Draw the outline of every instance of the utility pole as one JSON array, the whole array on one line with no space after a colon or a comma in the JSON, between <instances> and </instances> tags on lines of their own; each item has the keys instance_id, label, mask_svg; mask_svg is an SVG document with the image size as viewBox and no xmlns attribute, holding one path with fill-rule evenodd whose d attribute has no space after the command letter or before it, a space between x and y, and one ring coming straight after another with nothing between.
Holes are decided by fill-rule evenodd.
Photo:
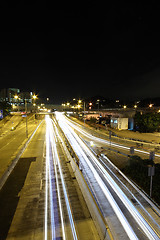
<instances>
[{"instance_id":1,"label":"utility pole","mask_svg":"<svg viewBox=\"0 0 160 240\"><path fill-rule=\"evenodd\" d=\"M84 102L84 127L85 125L85 100Z\"/></svg>"},{"instance_id":2,"label":"utility pole","mask_svg":"<svg viewBox=\"0 0 160 240\"><path fill-rule=\"evenodd\" d=\"M149 166L148 169L148 176L152 177L150 179L150 197L152 197L152 187L153 181L153 177L155 174L155 166Z\"/></svg>"},{"instance_id":3,"label":"utility pole","mask_svg":"<svg viewBox=\"0 0 160 240\"><path fill-rule=\"evenodd\" d=\"M110 144L110 149L111 147L111 138L112 134L111 130L109 130L109 134Z\"/></svg>"},{"instance_id":4,"label":"utility pole","mask_svg":"<svg viewBox=\"0 0 160 240\"><path fill-rule=\"evenodd\" d=\"M27 116L27 99L25 99L25 105L26 119L26 138L28 138L28 129Z\"/></svg>"},{"instance_id":5,"label":"utility pole","mask_svg":"<svg viewBox=\"0 0 160 240\"><path fill-rule=\"evenodd\" d=\"M153 165L149 165L148 168L148 176L152 177L150 179L150 197L152 197L152 191L153 177L155 174L155 166ZM155 152L153 151L150 152L149 160L154 161L155 157Z\"/></svg>"}]
</instances>

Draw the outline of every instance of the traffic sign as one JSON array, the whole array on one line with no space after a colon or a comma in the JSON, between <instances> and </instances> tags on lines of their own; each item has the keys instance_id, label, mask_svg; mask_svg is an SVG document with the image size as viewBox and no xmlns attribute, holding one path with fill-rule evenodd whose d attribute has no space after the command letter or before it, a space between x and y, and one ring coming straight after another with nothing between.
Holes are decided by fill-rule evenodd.
<instances>
[{"instance_id":1,"label":"traffic sign","mask_svg":"<svg viewBox=\"0 0 160 240\"><path fill-rule=\"evenodd\" d=\"M134 147L130 147L130 154L134 154Z\"/></svg>"},{"instance_id":2,"label":"traffic sign","mask_svg":"<svg viewBox=\"0 0 160 240\"><path fill-rule=\"evenodd\" d=\"M148 169L148 176L154 176L155 174L155 166L149 166Z\"/></svg>"},{"instance_id":3,"label":"traffic sign","mask_svg":"<svg viewBox=\"0 0 160 240\"><path fill-rule=\"evenodd\" d=\"M3 119L3 110L0 110L0 119Z\"/></svg>"},{"instance_id":4,"label":"traffic sign","mask_svg":"<svg viewBox=\"0 0 160 240\"><path fill-rule=\"evenodd\" d=\"M155 152L153 151L150 152L149 160L154 160L155 158Z\"/></svg>"}]
</instances>

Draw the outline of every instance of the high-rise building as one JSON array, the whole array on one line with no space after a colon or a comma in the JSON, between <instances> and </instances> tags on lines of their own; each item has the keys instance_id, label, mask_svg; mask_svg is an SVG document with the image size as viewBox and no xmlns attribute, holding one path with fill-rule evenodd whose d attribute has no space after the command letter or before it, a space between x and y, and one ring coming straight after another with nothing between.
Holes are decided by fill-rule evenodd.
<instances>
[{"instance_id":1,"label":"high-rise building","mask_svg":"<svg viewBox=\"0 0 160 240\"><path fill-rule=\"evenodd\" d=\"M32 103L32 92L21 92L20 89L16 88L9 88L7 89L5 88L0 90L0 102L6 101L7 102L11 104L15 104L17 105L24 104L26 98L27 103Z\"/></svg>"}]
</instances>

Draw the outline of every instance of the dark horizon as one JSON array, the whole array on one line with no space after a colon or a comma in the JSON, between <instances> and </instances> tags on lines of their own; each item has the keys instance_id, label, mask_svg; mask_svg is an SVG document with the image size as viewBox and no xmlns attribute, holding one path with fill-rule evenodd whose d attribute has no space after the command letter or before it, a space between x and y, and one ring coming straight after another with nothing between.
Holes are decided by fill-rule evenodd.
<instances>
[{"instance_id":1,"label":"dark horizon","mask_svg":"<svg viewBox=\"0 0 160 240\"><path fill-rule=\"evenodd\" d=\"M153 3L123 4L119 3L104 5L95 1L90 1L83 3L66 3L66 5L56 3L52 7L41 2L35 4L30 2L24 3L18 3L14 5L4 5L4 10L3 15L9 18L5 22L4 27L1 31L0 48L1 52L0 57L0 70L1 88L15 87L27 91L34 91L42 97L48 97L54 101L59 103L76 97L83 98L100 95L106 98L123 99L142 99L148 97L159 97L160 80L160 34L159 25L160 21L159 12L159 7Z\"/></svg>"}]
</instances>

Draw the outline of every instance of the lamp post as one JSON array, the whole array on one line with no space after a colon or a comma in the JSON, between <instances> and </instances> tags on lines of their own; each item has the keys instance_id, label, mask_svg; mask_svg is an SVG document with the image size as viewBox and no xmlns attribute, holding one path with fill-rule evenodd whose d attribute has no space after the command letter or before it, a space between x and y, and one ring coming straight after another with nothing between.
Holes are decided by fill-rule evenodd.
<instances>
[{"instance_id":1,"label":"lamp post","mask_svg":"<svg viewBox=\"0 0 160 240\"><path fill-rule=\"evenodd\" d=\"M17 103L18 97L18 95L16 95L14 96L15 102L16 103ZM18 106L17 109L18 111ZM16 104L15 103L15 105L16 105Z\"/></svg>"},{"instance_id":2,"label":"lamp post","mask_svg":"<svg viewBox=\"0 0 160 240\"><path fill-rule=\"evenodd\" d=\"M35 110L36 103L35 102L37 98L37 95L34 94L32 97L33 100L34 112Z\"/></svg>"},{"instance_id":3,"label":"lamp post","mask_svg":"<svg viewBox=\"0 0 160 240\"><path fill-rule=\"evenodd\" d=\"M99 105L100 101L101 100L97 99L98 109L98 114L99 112Z\"/></svg>"},{"instance_id":4,"label":"lamp post","mask_svg":"<svg viewBox=\"0 0 160 240\"><path fill-rule=\"evenodd\" d=\"M85 100L84 102L84 127L85 125Z\"/></svg>"},{"instance_id":5,"label":"lamp post","mask_svg":"<svg viewBox=\"0 0 160 240\"><path fill-rule=\"evenodd\" d=\"M28 138L28 128L27 115L27 99L25 97L25 105L26 119L26 138Z\"/></svg>"}]
</instances>

